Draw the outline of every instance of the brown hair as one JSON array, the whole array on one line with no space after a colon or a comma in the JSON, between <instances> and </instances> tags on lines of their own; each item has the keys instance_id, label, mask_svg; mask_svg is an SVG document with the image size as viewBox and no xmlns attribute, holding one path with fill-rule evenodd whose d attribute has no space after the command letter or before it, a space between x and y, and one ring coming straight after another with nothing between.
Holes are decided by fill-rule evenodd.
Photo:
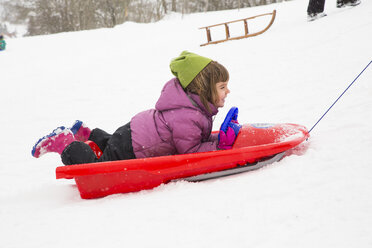
<instances>
[{"instance_id":1,"label":"brown hair","mask_svg":"<svg viewBox=\"0 0 372 248\"><path fill-rule=\"evenodd\" d=\"M211 61L191 82L185 89L185 91L199 95L200 99L207 111L211 113L211 110L209 106L209 103L215 104L218 100L218 96L216 88L216 84L220 82L227 82L229 79L229 74L226 68L222 65L215 61Z\"/></svg>"}]
</instances>

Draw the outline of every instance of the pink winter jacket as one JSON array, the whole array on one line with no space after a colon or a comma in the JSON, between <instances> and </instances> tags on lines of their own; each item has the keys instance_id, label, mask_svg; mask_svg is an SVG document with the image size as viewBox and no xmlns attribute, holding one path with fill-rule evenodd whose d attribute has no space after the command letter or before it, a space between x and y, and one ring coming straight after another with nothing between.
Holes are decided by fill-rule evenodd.
<instances>
[{"instance_id":1,"label":"pink winter jacket","mask_svg":"<svg viewBox=\"0 0 372 248\"><path fill-rule=\"evenodd\" d=\"M199 96L194 94L186 94L176 77L165 84L160 97L156 104L155 109L151 109L140 113L134 116L131 121L132 143L134 153L137 158L160 156L200 152L217 150L218 139L216 135L211 135L212 127L212 117L217 114L218 110L214 105L210 104L212 113L209 113L201 102Z\"/></svg>"}]
</instances>

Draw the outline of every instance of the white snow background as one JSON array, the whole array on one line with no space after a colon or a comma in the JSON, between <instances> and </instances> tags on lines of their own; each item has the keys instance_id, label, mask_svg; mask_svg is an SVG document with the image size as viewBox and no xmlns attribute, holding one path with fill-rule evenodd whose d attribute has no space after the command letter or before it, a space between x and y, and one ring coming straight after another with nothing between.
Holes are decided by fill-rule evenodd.
<instances>
[{"instance_id":1,"label":"white snow background","mask_svg":"<svg viewBox=\"0 0 372 248\"><path fill-rule=\"evenodd\" d=\"M372 65L368 68L312 132L303 155L293 155L260 170L198 183L179 182L162 185L155 189L127 194L118 194L94 200L82 200L73 180L55 180L55 167L62 165L58 154L48 154L38 159L31 157L31 149L35 142L58 126L69 126L78 118L92 128L99 127L110 132L129 121L135 113L154 107L163 85L172 77L169 68L169 61L185 49L214 59L225 65L230 73L230 95L213 123L216 131L230 107L239 106L239 123L298 123L310 128L372 59L372 1L364 0L358 7L337 9L335 0L327 0L326 7L327 17L311 22L306 21L307 0L298 0L253 8L186 15L172 14L160 22L149 24L125 23L114 28L12 39L7 40L7 50L0 53L0 108L1 124L0 163L0 247L8 248L81 247L287 247L372 247L372 164L370 155L372 146ZM277 17L272 27L265 33L256 37L201 47L206 40L205 33L200 27L269 12L277 9ZM269 18L248 25L253 30L268 22ZM244 30L242 25L235 30Z\"/></svg>"}]
</instances>

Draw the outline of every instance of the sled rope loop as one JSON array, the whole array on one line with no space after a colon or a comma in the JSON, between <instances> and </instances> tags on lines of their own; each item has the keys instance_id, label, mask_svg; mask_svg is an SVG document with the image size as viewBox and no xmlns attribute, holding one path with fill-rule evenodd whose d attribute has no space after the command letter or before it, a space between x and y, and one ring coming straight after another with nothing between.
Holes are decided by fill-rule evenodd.
<instances>
[{"instance_id":1,"label":"sled rope loop","mask_svg":"<svg viewBox=\"0 0 372 248\"><path fill-rule=\"evenodd\" d=\"M271 13L267 13L246 18L227 22L208 26L202 27L198 29L205 29L206 31L207 39L207 43L202 44L199 46L203 46L211 44L215 44L231 40L235 40L256 36L262 34L270 28L274 21L276 16L276 10L272 10L274 11ZM262 30L258 32L254 33L249 33L247 20L253 19L264 16L268 16L266 15L271 15L272 17L269 24ZM244 30L245 34L241 36L234 37L230 37L229 24L233 23L237 23L235 22L243 22L244 24ZM216 27L218 26L224 26L225 28L226 38L221 40L213 41L212 40L211 32L211 28Z\"/></svg>"}]
</instances>

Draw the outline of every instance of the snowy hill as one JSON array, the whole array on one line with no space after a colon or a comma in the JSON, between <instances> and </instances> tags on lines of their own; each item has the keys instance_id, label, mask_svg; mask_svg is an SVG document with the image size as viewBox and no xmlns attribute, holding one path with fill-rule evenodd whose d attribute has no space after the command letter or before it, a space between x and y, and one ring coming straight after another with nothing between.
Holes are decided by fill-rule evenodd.
<instances>
[{"instance_id":1,"label":"snowy hill","mask_svg":"<svg viewBox=\"0 0 372 248\"><path fill-rule=\"evenodd\" d=\"M368 68L338 103L311 133L306 152L300 156L294 155L257 171L200 183L177 182L161 186L153 190L129 194L119 194L95 200L82 200L73 181L55 179L55 168L62 164L57 154L48 154L38 160L29 154L36 140L60 125L70 126L78 118L92 127L100 127L110 132L129 121L137 112L153 107L163 85L172 76L168 66L170 60L184 50L193 51L223 63L230 71L230 94L225 105L215 120L214 129L218 129L230 106L239 106L239 122L244 123L268 122L273 123L289 122L302 124L310 128L349 84L372 59L372 1L364 0L358 7L338 9L334 0L326 3L327 17L311 22L306 21L307 0L297 0L260 7L181 16L174 13L159 22L151 24L126 23L115 28L7 40L7 50L0 53L1 92L0 103L2 138L0 145L0 220L1 248L38 247L178 247L372 247L372 164L369 154L372 147L372 67ZM277 17L272 27L265 33L257 37L202 47L206 35L199 27L269 12L277 9Z\"/></svg>"}]
</instances>

